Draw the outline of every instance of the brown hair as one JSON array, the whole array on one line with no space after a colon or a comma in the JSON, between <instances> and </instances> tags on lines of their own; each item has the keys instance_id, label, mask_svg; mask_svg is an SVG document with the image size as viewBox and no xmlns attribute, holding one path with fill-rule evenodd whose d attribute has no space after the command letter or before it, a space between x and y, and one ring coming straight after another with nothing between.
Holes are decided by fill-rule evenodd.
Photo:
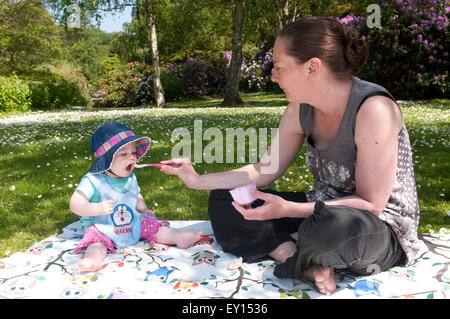
<instances>
[{"instance_id":1,"label":"brown hair","mask_svg":"<svg viewBox=\"0 0 450 319\"><path fill-rule=\"evenodd\" d=\"M301 63L305 63L311 58L316 57L324 61L337 78L351 78L351 76L359 74L366 62L369 54L368 49L363 39L355 37L352 29L345 29L341 23L335 19L324 17L305 17L285 26L277 36L288 40L287 48L288 54L294 57Z\"/></svg>"}]
</instances>

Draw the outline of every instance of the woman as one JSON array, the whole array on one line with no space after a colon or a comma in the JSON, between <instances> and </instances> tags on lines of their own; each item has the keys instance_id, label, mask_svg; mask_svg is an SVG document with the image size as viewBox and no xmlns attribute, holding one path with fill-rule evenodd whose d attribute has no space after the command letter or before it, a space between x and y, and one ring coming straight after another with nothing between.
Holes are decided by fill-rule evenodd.
<instances>
[{"instance_id":1,"label":"woman","mask_svg":"<svg viewBox=\"0 0 450 319\"><path fill-rule=\"evenodd\" d=\"M226 172L198 175L188 160L175 159L164 162L162 169L165 173L179 176L189 188L211 190L208 209L216 239L224 250L243 257L246 262L253 262L268 255L282 263L275 268L275 275L282 277L299 277L312 282L321 293L329 295L336 289L334 269L343 270L359 275L370 274L372 270L382 271L394 266L412 263L421 248L417 235L419 212L413 169L410 143L400 110L391 94L381 86L361 80L353 76L362 69L367 59L368 51L363 40L353 37L351 32L334 19L312 17L299 20L281 30L276 40L273 53L274 67L272 78L283 90L289 103L281 119L277 135L260 162ZM315 189L307 193L253 191L253 196L259 199L248 209L234 203L227 189L255 182L258 187L268 186L282 175L305 142L307 146L306 162L315 179ZM268 161L277 162L279 167L275 172L267 173L263 169Z\"/></svg>"}]
</instances>

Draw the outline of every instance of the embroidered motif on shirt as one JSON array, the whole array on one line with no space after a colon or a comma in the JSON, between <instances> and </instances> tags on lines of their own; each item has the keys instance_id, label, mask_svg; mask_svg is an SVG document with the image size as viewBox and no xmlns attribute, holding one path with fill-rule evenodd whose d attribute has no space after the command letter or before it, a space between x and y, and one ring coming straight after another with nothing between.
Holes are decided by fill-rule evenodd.
<instances>
[{"instance_id":1,"label":"embroidered motif on shirt","mask_svg":"<svg viewBox=\"0 0 450 319\"><path fill-rule=\"evenodd\" d=\"M117 235L122 234L130 233L131 232L131 228L130 226L134 218L134 216L133 212L131 208L124 204L119 204L114 207L113 215L112 213L111 218L113 222L115 228L114 231Z\"/></svg>"}]
</instances>

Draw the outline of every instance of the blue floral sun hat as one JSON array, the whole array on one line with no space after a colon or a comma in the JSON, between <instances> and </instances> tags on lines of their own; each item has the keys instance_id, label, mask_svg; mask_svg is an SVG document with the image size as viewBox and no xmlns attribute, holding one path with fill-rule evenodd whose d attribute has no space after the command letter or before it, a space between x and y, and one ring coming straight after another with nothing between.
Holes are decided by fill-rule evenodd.
<instances>
[{"instance_id":1,"label":"blue floral sun hat","mask_svg":"<svg viewBox=\"0 0 450 319\"><path fill-rule=\"evenodd\" d=\"M146 153L151 142L151 138L137 136L126 126L119 123L111 123L99 127L93 134L90 141L90 148L96 159L89 171L90 174L95 174L100 173L109 169L116 153L120 148L132 142L137 142L137 159L139 160Z\"/></svg>"}]
</instances>

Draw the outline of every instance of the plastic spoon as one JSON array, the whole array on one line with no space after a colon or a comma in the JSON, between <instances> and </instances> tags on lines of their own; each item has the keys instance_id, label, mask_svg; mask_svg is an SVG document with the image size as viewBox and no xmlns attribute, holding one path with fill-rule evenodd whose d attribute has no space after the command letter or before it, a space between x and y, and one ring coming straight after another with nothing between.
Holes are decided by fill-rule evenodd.
<instances>
[{"instance_id":1,"label":"plastic spoon","mask_svg":"<svg viewBox=\"0 0 450 319\"><path fill-rule=\"evenodd\" d=\"M157 163L150 163L146 164L137 164L136 163L135 168L141 168L150 166L160 168L164 165L163 164Z\"/></svg>"}]
</instances>

